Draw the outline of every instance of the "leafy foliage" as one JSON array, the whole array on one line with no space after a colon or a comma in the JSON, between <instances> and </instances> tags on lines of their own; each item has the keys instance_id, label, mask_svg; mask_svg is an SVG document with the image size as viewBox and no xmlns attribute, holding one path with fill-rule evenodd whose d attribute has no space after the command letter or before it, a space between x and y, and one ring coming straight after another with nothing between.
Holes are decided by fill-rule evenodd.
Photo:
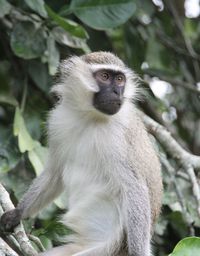
<instances>
[{"instance_id":1,"label":"leafy foliage","mask_svg":"<svg viewBox=\"0 0 200 256\"><path fill-rule=\"evenodd\" d=\"M199 89L200 73L199 41L200 35L200 27L198 19L190 19L185 16L184 9L184 1L174 1L170 6L169 1L164 1L164 9L155 5L151 1L127 0L89 1L75 0L71 1L39 0L11 1L0 0L0 121L0 179L11 193L13 201L17 202L32 180L36 176L42 171L47 149L45 130L46 113L52 106L52 100L48 92L53 82L52 77L55 73L60 60L72 54L82 54L97 50L109 50L116 53L142 77L141 85L145 88L146 99L138 103L145 113L166 126L183 146L195 154L200 154L200 124L199 120L200 112ZM178 241L187 236L191 236L191 230L197 237L200 233L200 223L195 199L192 195L192 188L187 176L159 145L160 157L170 162L176 172L170 173L163 164L163 177L165 190L162 215L156 228L156 233L154 240L157 250L156 255L162 256L172 252L171 256L188 255L199 255L199 237L187 238L182 241L173 249ZM55 220L56 214L63 212L61 199L58 199L46 209L42 211L36 219L25 223L28 232L38 235L46 248L58 243L58 237L70 233ZM175 189L174 179L181 193L185 207L180 204L180 200ZM34 222L36 227L31 228ZM167 82L163 84L159 80Z\"/></svg>"}]
</instances>

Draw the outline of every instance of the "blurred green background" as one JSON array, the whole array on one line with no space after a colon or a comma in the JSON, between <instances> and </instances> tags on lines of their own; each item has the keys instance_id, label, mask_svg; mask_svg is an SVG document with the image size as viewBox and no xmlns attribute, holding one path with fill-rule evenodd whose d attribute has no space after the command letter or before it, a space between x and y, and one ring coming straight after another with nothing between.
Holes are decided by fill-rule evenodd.
<instances>
[{"instance_id":1,"label":"blurred green background","mask_svg":"<svg viewBox=\"0 0 200 256\"><path fill-rule=\"evenodd\" d=\"M80 55L91 51L104 50L114 52L141 77L140 87L145 91L138 104L143 111L155 120L168 128L178 142L186 149L196 155L200 155L200 44L199 1L191 1L178 0L174 1L148 0L93 0L64 0L0 0L0 179L10 193L12 200L16 204L26 190L33 178L41 173L45 159L47 145L45 127L47 112L53 105L54 100L49 93L59 61L73 54ZM192 193L192 188L187 176L179 165L171 158L159 144L158 149L163 160L170 164L171 172L167 165L163 165L163 179L165 189L162 214L156 228L156 233L153 239L153 250L156 256L168 255L180 239L189 236L200 236L200 221L196 203ZM59 238L70 232L57 222L58 216L64 211L61 197L35 218L24 222L27 231L39 237L47 249L59 244ZM174 182L175 178L179 189L177 194ZM184 203L184 207L180 204L179 193ZM195 173L199 182L199 173Z\"/></svg>"}]
</instances>

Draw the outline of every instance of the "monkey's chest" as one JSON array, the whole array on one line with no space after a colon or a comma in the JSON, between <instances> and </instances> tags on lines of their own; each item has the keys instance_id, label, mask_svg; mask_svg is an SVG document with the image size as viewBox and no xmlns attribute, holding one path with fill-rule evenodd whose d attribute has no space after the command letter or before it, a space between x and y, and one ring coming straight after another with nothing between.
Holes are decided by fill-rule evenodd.
<instances>
[{"instance_id":1,"label":"monkey's chest","mask_svg":"<svg viewBox=\"0 0 200 256\"><path fill-rule=\"evenodd\" d=\"M109 194L109 200L115 200L116 196L115 185L113 180L109 174L109 170L107 173L105 170L104 164L99 160L92 163L84 161L80 161L80 159L75 159L77 160L70 161L66 164L63 176L65 186L65 190L68 198L68 207L71 207L78 202L82 202L90 200L91 197L95 197L95 200L101 200L105 198Z\"/></svg>"},{"instance_id":2,"label":"monkey's chest","mask_svg":"<svg viewBox=\"0 0 200 256\"><path fill-rule=\"evenodd\" d=\"M119 205L119 196L118 192L114 190L114 186L107 176L106 176L98 172L101 171L97 167L88 165L81 165L76 163L72 163L65 167L70 171L65 171L64 180L66 191L67 205L68 211L64 218L66 225L80 235L86 238L91 241L102 240L112 235L119 223L119 215L118 211ZM98 167L100 168L100 163Z\"/></svg>"}]
</instances>

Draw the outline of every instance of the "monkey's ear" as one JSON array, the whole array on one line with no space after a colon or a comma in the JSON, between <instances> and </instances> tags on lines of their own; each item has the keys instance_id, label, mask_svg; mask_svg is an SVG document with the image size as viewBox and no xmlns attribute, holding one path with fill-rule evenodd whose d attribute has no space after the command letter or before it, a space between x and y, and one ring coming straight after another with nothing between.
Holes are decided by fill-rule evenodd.
<instances>
[{"instance_id":1,"label":"monkey's ear","mask_svg":"<svg viewBox=\"0 0 200 256\"><path fill-rule=\"evenodd\" d=\"M57 84L53 86L50 91L50 97L53 103L54 104L55 104L59 103L62 99L62 95L63 89L61 84Z\"/></svg>"}]
</instances>

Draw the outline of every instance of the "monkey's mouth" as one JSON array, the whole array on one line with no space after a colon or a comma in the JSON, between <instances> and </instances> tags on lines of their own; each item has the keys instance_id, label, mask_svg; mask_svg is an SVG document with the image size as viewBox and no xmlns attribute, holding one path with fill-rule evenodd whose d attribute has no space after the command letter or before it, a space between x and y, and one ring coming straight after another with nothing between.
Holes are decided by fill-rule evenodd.
<instances>
[{"instance_id":1,"label":"monkey's mouth","mask_svg":"<svg viewBox=\"0 0 200 256\"><path fill-rule=\"evenodd\" d=\"M100 101L96 101L96 103L94 99L94 107L101 112L108 115L112 115L117 113L119 111L122 104L122 100L118 99L114 100L110 100L106 101L104 100Z\"/></svg>"}]
</instances>

